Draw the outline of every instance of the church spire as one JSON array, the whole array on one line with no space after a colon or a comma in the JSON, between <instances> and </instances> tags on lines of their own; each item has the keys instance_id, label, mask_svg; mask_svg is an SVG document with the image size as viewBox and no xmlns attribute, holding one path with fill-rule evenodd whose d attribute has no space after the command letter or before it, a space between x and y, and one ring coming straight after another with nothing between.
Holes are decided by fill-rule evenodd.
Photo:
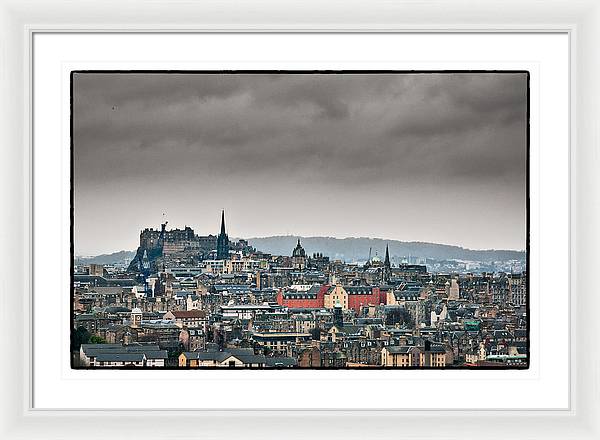
<instances>
[{"instance_id":1,"label":"church spire","mask_svg":"<svg viewBox=\"0 0 600 440\"><path fill-rule=\"evenodd\" d=\"M225 225L224 210L222 210L221 228L220 234L225 234Z\"/></svg>"},{"instance_id":2,"label":"church spire","mask_svg":"<svg viewBox=\"0 0 600 440\"><path fill-rule=\"evenodd\" d=\"M229 258L229 240L225 230L225 226L224 209L222 212L221 229L220 233L217 238L217 260L224 260Z\"/></svg>"},{"instance_id":3,"label":"church spire","mask_svg":"<svg viewBox=\"0 0 600 440\"><path fill-rule=\"evenodd\" d=\"M382 276L382 281L385 283L389 283L391 278L391 267L389 255L389 247L390 246L386 245L386 252L385 256L384 265Z\"/></svg>"}]
</instances>

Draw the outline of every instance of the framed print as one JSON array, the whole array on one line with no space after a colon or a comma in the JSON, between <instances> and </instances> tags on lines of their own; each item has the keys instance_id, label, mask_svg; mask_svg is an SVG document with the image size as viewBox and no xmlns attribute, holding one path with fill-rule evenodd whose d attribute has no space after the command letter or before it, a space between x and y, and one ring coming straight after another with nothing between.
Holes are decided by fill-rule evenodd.
<instances>
[{"instance_id":1,"label":"framed print","mask_svg":"<svg viewBox=\"0 0 600 440\"><path fill-rule=\"evenodd\" d=\"M43 204L53 191L63 191L61 234L52 234L47 222L34 221L35 234L61 248L61 237L72 237L61 253L66 294L58 302L50 295L34 300L34 314L40 311L39 331L49 332L43 316L72 314L61 334L68 356L41 344L32 353L59 367L67 382L53 383L46 370L33 366L34 403L52 407L66 404L82 380L93 390L95 377L103 380L101 389L79 398L79 405L99 407L110 394L107 382L123 376L139 382L142 406L153 406L150 388L134 369L148 370L154 384L195 376L188 386L211 394L211 400L165 401L166 408L233 408L238 403L228 397L234 390L253 395L252 408L269 408L271 396L255 392L277 380L291 392L278 398L278 408L306 408L308 401L294 396L307 383L327 379L333 392L348 395L341 407L354 409L349 382L364 389L365 408L419 409L469 406L468 395L476 392L475 381L512 383L477 401L480 410L512 405L512 386L528 387L517 408L565 408L568 404L567 358L558 363L543 347L544 317L558 315L568 290L556 290L555 302L540 301L546 255L540 251L541 235L551 231L556 247L567 244L566 197L559 187L547 194L541 188L568 179L559 159L566 151L567 123L543 129L539 111L529 112L545 87L554 91L546 114L557 120L566 117L567 37L559 35L468 36L378 35L233 35L198 34L126 35L79 35L51 34L34 36L34 89L52 90L63 111L52 114L40 101L39 112L48 114L35 137L58 140L70 147L70 154L54 155L54 148L34 149L34 167L69 171L34 188ZM489 243L489 227L498 243L514 250L487 251L492 259L431 256L418 247L439 248L466 225L468 236ZM87 258L93 246L112 246L133 250L122 268ZM173 61L195 46L214 47L207 60L227 51L228 61ZM137 50L140 61L110 61L128 46L152 47L152 54ZM395 391L380 398L369 384L376 369ZM367 207L390 218L364 222L352 213L354 206ZM273 60L276 42L297 54L296 62ZM49 257L38 251L34 284L51 275L42 262ZM397 46L408 46L401 60L375 61ZM452 70L468 41L472 61ZM425 234L448 234L418 245L418 228ZM273 203L253 204L259 187ZM413 388L414 399L394 399L395 393ZM521 57L537 52L537 61L512 61L518 50ZM470 391L457 398L449 390L458 383ZM545 163L553 181L543 182L539 169ZM340 408L340 401L322 401L321 409ZM64 86L49 89L47 71ZM476 55L508 57L493 61L475 61ZM217 212L217 232L211 233L211 210ZM569 333L566 319L553 343ZM99 221L115 233L98 235ZM118 407L135 408L139 402L122 400ZM309 206L321 213L312 227ZM158 215L160 225L151 226L144 219ZM425 396L446 386L434 402ZM426 213L436 205L449 216ZM417 111L426 95L433 106ZM62 387L61 404L50 389ZM345 254L340 241L359 251ZM348 136L351 125L362 127L358 134ZM541 149L542 142L556 142L556 148ZM460 267L464 263L485 265L483 269ZM467 153L471 162L455 171ZM361 52L368 60L347 61ZM148 61L163 49L160 62ZM497 214L482 215L483 205ZM464 183L481 174L478 184ZM337 49L345 42L351 53ZM160 198L162 209L150 208ZM539 221L553 214L553 223ZM454 54L439 44L456 47ZM568 281L554 277L555 286ZM398 239L401 228L409 239ZM553 194L549 205L542 195ZM413 60L425 52L427 60Z\"/></svg>"},{"instance_id":2,"label":"framed print","mask_svg":"<svg viewBox=\"0 0 600 440\"><path fill-rule=\"evenodd\" d=\"M113 6L92 2L93 19L72 5L46 3L30 8L11 2L2 3L4 53L3 182L5 247L2 263L11 281L2 289L7 360L3 367L3 433L10 437L72 437L99 425L89 436L166 436L175 425L180 434L218 436L223 426L243 436L335 436L340 425L362 438L376 426L383 437L423 436L423 427L444 426L427 437L505 436L598 438L596 353L589 345L597 329L593 288L597 218L594 141L597 128L598 8L593 2L525 2L516 7L487 2L474 7L451 1L443 14L436 2L352 4L342 11L330 5L260 3L243 6L130 2L117 12Z\"/></svg>"}]
</instances>

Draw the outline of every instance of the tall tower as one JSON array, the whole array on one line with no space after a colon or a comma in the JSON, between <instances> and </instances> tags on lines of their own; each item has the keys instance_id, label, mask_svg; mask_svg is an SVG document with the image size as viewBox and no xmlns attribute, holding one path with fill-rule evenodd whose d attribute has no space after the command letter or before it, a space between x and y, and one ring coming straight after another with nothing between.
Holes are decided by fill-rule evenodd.
<instances>
[{"instance_id":1,"label":"tall tower","mask_svg":"<svg viewBox=\"0 0 600 440\"><path fill-rule=\"evenodd\" d=\"M220 260L229 259L229 242L228 237L226 233L225 226L224 209L222 212L221 229L217 239L217 259Z\"/></svg>"},{"instance_id":2,"label":"tall tower","mask_svg":"<svg viewBox=\"0 0 600 440\"><path fill-rule=\"evenodd\" d=\"M158 241L158 246L163 248L165 239L166 231L166 227L168 223L167 221L166 221L161 224L161 229ZM164 213L163 216L164 218Z\"/></svg>"},{"instance_id":3,"label":"tall tower","mask_svg":"<svg viewBox=\"0 0 600 440\"><path fill-rule=\"evenodd\" d=\"M293 263L295 269L304 270L306 267L306 253L304 249L300 243L300 239L298 238L297 244L292 253L292 257Z\"/></svg>"},{"instance_id":4,"label":"tall tower","mask_svg":"<svg viewBox=\"0 0 600 440\"><path fill-rule=\"evenodd\" d=\"M387 283L390 281L391 277L391 265L389 255L389 247L390 246L386 245L386 250L384 263L383 274L383 282Z\"/></svg>"}]
</instances>

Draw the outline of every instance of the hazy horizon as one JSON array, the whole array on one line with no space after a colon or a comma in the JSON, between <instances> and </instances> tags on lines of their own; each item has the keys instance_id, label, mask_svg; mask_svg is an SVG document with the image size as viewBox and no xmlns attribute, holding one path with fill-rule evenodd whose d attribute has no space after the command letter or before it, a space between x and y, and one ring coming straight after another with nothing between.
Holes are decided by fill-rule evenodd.
<instances>
[{"instance_id":1,"label":"hazy horizon","mask_svg":"<svg viewBox=\"0 0 600 440\"><path fill-rule=\"evenodd\" d=\"M410 244L418 243L439 245L444 246L458 247L466 250L479 251L503 251L526 252L526 248L521 249L499 248L468 248L458 244L446 243L437 243L422 241L415 241L413 240L407 241L378 237L354 236L341 237L327 236L303 236L295 234L290 234L288 235L275 235L267 236L245 237L235 237L229 236L230 240L237 240L242 239L251 240L282 237L280 238L288 238L313 239L317 238L343 240L352 239L362 239L388 241L390 242L395 241ZM103 255L108 255L120 252L135 252L138 246L137 244L133 247L128 249L124 248L111 251L93 254L74 253L75 257L93 257ZM194 231L199 235L209 235L207 234L198 234L198 231ZM214 232L212 235L216 235Z\"/></svg>"},{"instance_id":2,"label":"hazy horizon","mask_svg":"<svg viewBox=\"0 0 600 440\"><path fill-rule=\"evenodd\" d=\"M225 209L229 237L309 236L342 238L359 237L443 244L477 250L525 250L526 235L527 79L526 73L380 74L155 74L77 73L73 74L74 244L76 255L99 255L137 248L141 228L159 227L165 213L169 228L191 226L198 235L218 234L221 209Z\"/></svg>"}]
</instances>

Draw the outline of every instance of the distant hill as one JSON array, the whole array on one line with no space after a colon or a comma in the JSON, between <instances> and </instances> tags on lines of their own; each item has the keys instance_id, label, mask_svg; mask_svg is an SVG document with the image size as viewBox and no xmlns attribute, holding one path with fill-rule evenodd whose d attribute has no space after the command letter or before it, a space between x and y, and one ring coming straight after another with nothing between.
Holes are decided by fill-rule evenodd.
<instances>
[{"instance_id":1,"label":"distant hill","mask_svg":"<svg viewBox=\"0 0 600 440\"><path fill-rule=\"evenodd\" d=\"M75 264L112 264L122 262L125 260L130 261L135 255L135 251L127 251L123 250L121 251L109 254L104 254L96 256L75 256Z\"/></svg>"},{"instance_id":2,"label":"distant hill","mask_svg":"<svg viewBox=\"0 0 600 440\"><path fill-rule=\"evenodd\" d=\"M386 244L389 245L390 257L397 260L402 257L410 257L426 258L438 260L459 260L478 261L482 262L516 260L525 261L526 255L525 251L503 250L473 250L456 246L422 242L405 242L394 240L387 240L375 238L346 238L342 239L329 237L271 236L269 237L251 238L247 241L258 250L276 255L290 255L299 237L308 255L319 252L333 259L339 259L347 261L367 261L369 253L369 248L372 248L372 256L379 255L383 260Z\"/></svg>"},{"instance_id":3,"label":"distant hill","mask_svg":"<svg viewBox=\"0 0 600 440\"><path fill-rule=\"evenodd\" d=\"M290 255L299 237L303 246L308 255L319 252L333 259L338 259L348 261L367 261L369 253L369 248L372 248L372 256L378 255L382 260L385 253L385 245L389 245L391 259L396 261L407 256L440 260L462 260L483 262L516 260L525 262L526 256L525 251L503 250L473 250L456 246L422 242L405 242L394 240L387 240L376 238L349 238L282 236L271 236L269 237L251 238L247 241L258 250L275 255ZM112 264L125 261L130 262L135 255L135 251L127 251L124 250L110 254L104 254L96 256L76 256L75 260L76 264Z\"/></svg>"}]
</instances>

